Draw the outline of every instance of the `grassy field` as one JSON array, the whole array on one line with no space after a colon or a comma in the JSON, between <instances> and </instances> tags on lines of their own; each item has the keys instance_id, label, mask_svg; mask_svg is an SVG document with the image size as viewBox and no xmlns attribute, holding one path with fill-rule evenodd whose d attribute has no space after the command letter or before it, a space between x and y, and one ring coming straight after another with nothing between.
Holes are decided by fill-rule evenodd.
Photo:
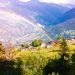
<instances>
[{"instance_id":1,"label":"grassy field","mask_svg":"<svg viewBox=\"0 0 75 75\"><path fill-rule=\"evenodd\" d=\"M24 56L24 57L27 56L34 55L34 54L38 55L38 54L44 57L45 55L45 57L49 57L53 59L53 58L57 57L55 58L59 58L59 54L58 54L60 51L60 46L58 45L56 46L54 46L50 48L42 48L38 47L33 49L26 49L22 51L18 51L16 55L17 57L25 55ZM70 53L74 53L75 51L75 45L69 44L68 45L70 52Z\"/></svg>"}]
</instances>

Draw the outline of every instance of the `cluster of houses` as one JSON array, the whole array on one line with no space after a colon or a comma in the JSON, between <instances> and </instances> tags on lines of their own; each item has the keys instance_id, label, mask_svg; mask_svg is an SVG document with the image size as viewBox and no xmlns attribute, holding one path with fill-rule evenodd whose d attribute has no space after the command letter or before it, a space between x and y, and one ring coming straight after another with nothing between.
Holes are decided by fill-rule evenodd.
<instances>
[{"instance_id":1,"label":"cluster of houses","mask_svg":"<svg viewBox=\"0 0 75 75\"><path fill-rule=\"evenodd\" d=\"M53 43L53 41L49 42L45 42L43 41L40 46L40 48L52 48L53 46L54 41ZM23 51L27 49L36 49L36 47L33 47L31 44L28 48L24 47L20 47L19 45L18 50L19 48L22 52Z\"/></svg>"},{"instance_id":2,"label":"cluster of houses","mask_svg":"<svg viewBox=\"0 0 75 75\"><path fill-rule=\"evenodd\" d=\"M51 48L55 45L60 45L60 44L62 40L61 39L59 40L47 42L44 42L44 41L41 43L40 48ZM21 47L21 50L24 51L26 49L36 49L36 47L34 47L31 45L27 48L25 47ZM75 39L67 39L66 41L72 44L75 44Z\"/></svg>"},{"instance_id":3,"label":"cluster of houses","mask_svg":"<svg viewBox=\"0 0 75 75\"><path fill-rule=\"evenodd\" d=\"M41 48L45 47L49 48L53 46L52 41L50 42L42 42L40 46Z\"/></svg>"},{"instance_id":4,"label":"cluster of houses","mask_svg":"<svg viewBox=\"0 0 75 75\"><path fill-rule=\"evenodd\" d=\"M49 42L42 41L41 45L40 43L40 48L51 48L56 45L57 46L58 44L59 46L62 41L62 39L58 39L60 40L54 40L56 41L53 40ZM34 47L31 45L27 46L28 47L24 46L20 46L16 47L16 50L20 50L23 51L27 49L32 49L30 50L35 49L37 48L35 47ZM75 46L75 39L66 39L67 42L71 44L74 44ZM9 47L13 47L12 43L9 43ZM2 45L2 42L0 42L0 45Z\"/></svg>"},{"instance_id":5,"label":"cluster of houses","mask_svg":"<svg viewBox=\"0 0 75 75\"><path fill-rule=\"evenodd\" d=\"M67 39L67 42L71 44L75 44L75 39Z\"/></svg>"}]
</instances>

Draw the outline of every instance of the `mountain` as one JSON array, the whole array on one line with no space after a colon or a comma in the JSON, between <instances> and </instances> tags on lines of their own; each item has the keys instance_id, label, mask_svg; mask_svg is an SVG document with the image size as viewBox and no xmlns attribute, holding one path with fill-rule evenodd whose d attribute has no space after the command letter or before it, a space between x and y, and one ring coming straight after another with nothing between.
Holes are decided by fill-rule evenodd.
<instances>
[{"instance_id":1,"label":"mountain","mask_svg":"<svg viewBox=\"0 0 75 75\"><path fill-rule=\"evenodd\" d=\"M43 29L42 25L36 24L32 22L26 18L24 16L24 18L18 15L11 12L7 12L7 11L0 10L0 40L4 42L5 43L9 42L7 41L12 41L14 43L20 43L29 42L34 41L32 40L39 38L37 39L42 39L46 41L47 41L51 40L49 36L47 35Z\"/></svg>"},{"instance_id":2,"label":"mountain","mask_svg":"<svg viewBox=\"0 0 75 75\"><path fill-rule=\"evenodd\" d=\"M52 34L50 36L53 38L55 38L55 36L60 34L61 35L67 38L70 38L75 37L75 8L72 9L63 14L62 17L58 19L59 20L55 22L54 25L55 26L51 26L46 29L47 30L49 34Z\"/></svg>"},{"instance_id":3,"label":"mountain","mask_svg":"<svg viewBox=\"0 0 75 75\"><path fill-rule=\"evenodd\" d=\"M62 17L61 17L57 20L60 20L58 22L56 21L57 22L53 24L58 24L66 21L70 19L75 18L75 8L72 9L63 14Z\"/></svg>"},{"instance_id":4,"label":"mountain","mask_svg":"<svg viewBox=\"0 0 75 75\"><path fill-rule=\"evenodd\" d=\"M8 32L7 30L2 33L1 29L3 30L5 30L5 28L0 28L1 33L0 34L1 34L0 39L4 39L7 38L7 40L10 39L14 40L12 41L20 42L18 41L22 42L25 40L27 40L24 42L27 42L39 37L40 38L44 39L45 40L49 40L51 35L52 38L54 38L56 34L63 34L64 31L68 31L68 27L67 25L71 26L69 29L70 30L74 32L74 29L71 28L74 28L75 28L75 27L73 27L70 25L69 21L71 22L74 17L75 13L74 14L75 10L73 7L75 6L69 5L59 4L47 3L41 2L37 0L32 0L28 2L24 3L25 2L21 2L18 0L2 0L2 4L0 5L5 4L4 6L0 6L0 9L7 10L7 11L11 11L9 14L11 13L11 14L12 15L9 15L7 20L5 17L7 16L3 16L4 18L1 18L3 13L0 13L0 27L2 24L2 27L6 27L6 29L7 29L11 30ZM15 14L21 16L18 18L17 16L16 18L12 16L13 14L14 13L17 13ZM6 32L7 36L3 36L5 35L4 32ZM41 25L42 27L38 28L39 25ZM12 23L15 22L17 20L18 22L16 23ZM24 20L20 18L24 18L26 20ZM15 25L15 26L13 29L13 25ZM72 6L71 8L68 6ZM65 24L66 22L67 24L66 26ZM35 25L30 24L32 23ZM43 26L45 28L42 28ZM36 24L40 24L38 25ZM59 31L58 29L59 27ZM14 31L12 30L14 29ZM12 13L11 12L14 12ZM18 40L17 39L18 37Z\"/></svg>"},{"instance_id":5,"label":"mountain","mask_svg":"<svg viewBox=\"0 0 75 75\"><path fill-rule=\"evenodd\" d=\"M50 29L47 29L47 30L49 33L49 35L50 33L52 38L53 36L54 40L56 36L59 35L60 35L66 38L71 38L75 37L75 18L71 18L73 19L70 19L59 24L58 24Z\"/></svg>"},{"instance_id":6,"label":"mountain","mask_svg":"<svg viewBox=\"0 0 75 75\"><path fill-rule=\"evenodd\" d=\"M25 17L26 17L32 21L39 23L47 27L48 26L52 25L56 20L57 22L59 17L60 18L63 14L69 10L69 8L58 4L48 3L41 2L38 0L32 0L28 2L25 3L21 2L18 0L14 1L16 0L10 0L12 1L8 0L6 0L10 2L10 5L8 7L4 7L7 9L15 12Z\"/></svg>"}]
</instances>

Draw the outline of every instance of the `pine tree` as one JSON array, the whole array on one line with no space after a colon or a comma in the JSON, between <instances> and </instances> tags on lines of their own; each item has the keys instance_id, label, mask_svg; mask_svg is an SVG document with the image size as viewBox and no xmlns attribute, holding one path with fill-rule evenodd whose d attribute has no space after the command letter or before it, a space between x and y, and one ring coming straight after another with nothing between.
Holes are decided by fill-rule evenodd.
<instances>
[{"instance_id":1,"label":"pine tree","mask_svg":"<svg viewBox=\"0 0 75 75\"><path fill-rule=\"evenodd\" d=\"M60 50L61 50L59 54L60 54L60 58L58 63L59 67L59 75L68 75L68 71L70 70L69 66L70 68L70 54L68 46L66 41L63 37L61 44L60 45Z\"/></svg>"},{"instance_id":2,"label":"pine tree","mask_svg":"<svg viewBox=\"0 0 75 75\"><path fill-rule=\"evenodd\" d=\"M61 51L60 54L61 58L65 60L69 61L70 53L66 40L63 38L61 43L60 46Z\"/></svg>"}]
</instances>

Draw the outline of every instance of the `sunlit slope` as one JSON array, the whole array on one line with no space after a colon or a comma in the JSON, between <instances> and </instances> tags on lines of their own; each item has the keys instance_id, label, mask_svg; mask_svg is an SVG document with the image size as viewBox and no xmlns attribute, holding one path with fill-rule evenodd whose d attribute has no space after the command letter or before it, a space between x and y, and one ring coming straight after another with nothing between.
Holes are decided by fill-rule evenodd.
<instances>
[{"instance_id":1,"label":"sunlit slope","mask_svg":"<svg viewBox=\"0 0 75 75\"><path fill-rule=\"evenodd\" d=\"M12 40L14 43L19 42L28 42L32 41L32 40L37 38L41 39L42 38L44 40L48 40L46 41L50 40L50 38L45 32L42 28L42 27L34 23L33 23L27 19L22 17L23 16L20 16L17 14L11 12L7 12L2 10L0 10L0 40L1 40L5 42L10 41L8 40Z\"/></svg>"}]
</instances>

